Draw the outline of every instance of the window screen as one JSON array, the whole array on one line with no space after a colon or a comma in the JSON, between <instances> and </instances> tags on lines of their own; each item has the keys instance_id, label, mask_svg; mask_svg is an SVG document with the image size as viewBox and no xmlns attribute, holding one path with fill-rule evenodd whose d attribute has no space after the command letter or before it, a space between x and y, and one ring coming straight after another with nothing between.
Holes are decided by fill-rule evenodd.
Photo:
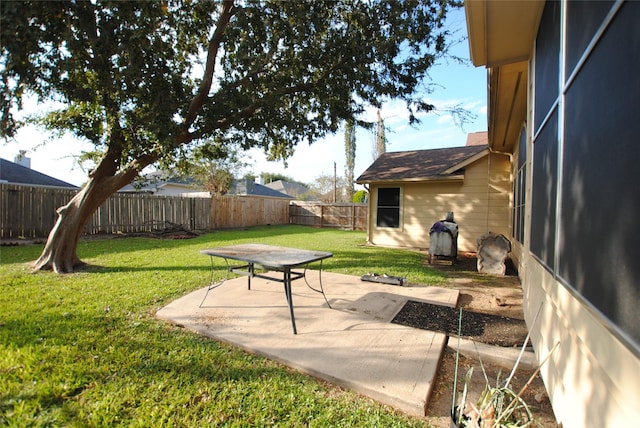
<instances>
[{"instance_id":1,"label":"window screen","mask_svg":"<svg viewBox=\"0 0 640 428\"><path fill-rule=\"evenodd\" d=\"M534 141L533 150L532 210L531 227L531 251L552 270L554 266L555 246L557 179L558 148L557 144L558 130L558 115L556 110L540 133Z\"/></svg>"},{"instance_id":2,"label":"window screen","mask_svg":"<svg viewBox=\"0 0 640 428\"><path fill-rule=\"evenodd\" d=\"M637 164L640 157L638 106L640 98L640 80L637 75L640 62L640 33L637 29L640 21L640 2L627 2L621 8L566 92L565 103L565 119L562 169L563 174L557 274L621 329L640 343L640 327L637 304L640 299L640 264L635 253L640 235L640 193L637 188L640 181L640 169ZM567 18L569 27L582 25L583 12ZM582 6L589 10L590 3ZM577 9L573 4L569 11Z\"/></svg>"},{"instance_id":3,"label":"window screen","mask_svg":"<svg viewBox=\"0 0 640 428\"><path fill-rule=\"evenodd\" d=\"M544 8L536 43L535 72L535 87L534 132L539 129L544 119L557 99L559 94L559 80L560 18L560 3L556 1L548 1Z\"/></svg>"},{"instance_id":4,"label":"window screen","mask_svg":"<svg viewBox=\"0 0 640 428\"><path fill-rule=\"evenodd\" d=\"M400 187L396 187L392 188L378 188L377 211L377 218L376 225L379 227L387 227L398 228L400 225Z\"/></svg>"},{"instance_id":5,"label":"window screen","mask_svg":"<svg viewBox=\"0 0 640 428\"><path fill-rule=\"evenodd\" d=\"M567 71L567 77L571 74L587 46L592 39L614 2L613 0L609 0L605 1L601 0L594 1L572 0L567 3L567 14L570 18L567 23L567 53L566 57Z\"/></svg>"}]
</instances>

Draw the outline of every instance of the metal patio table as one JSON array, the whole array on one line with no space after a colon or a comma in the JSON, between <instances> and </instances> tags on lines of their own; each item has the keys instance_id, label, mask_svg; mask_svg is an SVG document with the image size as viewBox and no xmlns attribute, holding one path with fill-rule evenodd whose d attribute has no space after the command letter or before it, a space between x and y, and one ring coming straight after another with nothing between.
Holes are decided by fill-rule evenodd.
<instances>
[{"instance_id":1,"label":"metal patio table","mask_svg":"<svg viewBox=\"0 0 640 428\"><path fill-rule=\"evenodd\" d=\"M240 244L229 246L219 247L201 250L200 253L210 256L211 262L211 276L209 286L200 306L204 303L209 291L223 284L228 278L228 273L232 272L241 275L248 276L248 289L251 290L251 278L256 277L276 281L284 284L284 289L289 309L294 334L297 334L292 298L291 284L295 280L303 278L308 288L322 294L327 304L331 308L323 289L322 282L322 260L332 257L333 253L259 244ZM320 289L313 288L306 279L306 273L308 265L320 261L319 277L320 283ZM214 283L214 257L223 258L227 265L227 277L218 282ZM265 273L256 272L256 265L261 270L280 272L284 275L281 279ZM244 264L236 266L230 265L229 260L239 261Z\"/></svg>"}]
</instances>

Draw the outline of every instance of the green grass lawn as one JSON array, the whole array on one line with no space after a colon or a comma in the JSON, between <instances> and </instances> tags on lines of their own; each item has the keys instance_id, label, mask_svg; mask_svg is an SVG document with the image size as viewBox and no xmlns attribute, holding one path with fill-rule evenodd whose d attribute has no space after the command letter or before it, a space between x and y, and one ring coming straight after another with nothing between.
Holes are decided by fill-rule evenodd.
<instances>
[{"instance_id":1,"label":"green grass lawn","mask_svg":"<svg viewBox=\"0 0 640 428\"><path fill-rule=\"evenodd\" d=\"M0 426L239 426L368 426L389 427L424 426L424 421L402 415L385 406L289 369L279 364L184 330L153 318L155 312L174 299L208 284L210 271L209 258L199 254L199 249L238 243L255 242L334 252L334 257L325 261L325 270L359 276L369 272L406 276L411 283L438 284L443 280L440 274L423 265L423 254L412 251L365 247L365 233L294 226L276 226L210 233L193 239L179 240L140 238L85 240L79 243L78 255L89 265L82 272L66 275L31 271L27 263L36 259L42 249L41 245L0 248Z\"/></svg>"}]
</instances>

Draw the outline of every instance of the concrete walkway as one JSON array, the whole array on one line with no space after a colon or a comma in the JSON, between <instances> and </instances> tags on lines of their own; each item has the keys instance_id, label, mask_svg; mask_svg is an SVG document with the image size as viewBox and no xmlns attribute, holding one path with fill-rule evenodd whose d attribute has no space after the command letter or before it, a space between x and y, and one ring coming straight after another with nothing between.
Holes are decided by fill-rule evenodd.
<instances>
[{"instance_id":1,"label":"concrete walkway","mask_svg":"<svg viewBox=\"0 0 640 428\"><path fill-rule=\"evenodd\" d=\"M157 317L188 328L206 336L226 342L277 361L303 372L357 392L416 416L424 416L428 400L432 390L440 359L448 339L442 334L389 323L408 299L455 307L458 297L458 290L429 287L402 287L361 281L359 277L323 272L322 279L326 295L333 309L329 309L322 295L307 288L303 279L293 282L293 301L298 334L294 336L282 283L254 278L251 282L251 291L247 290L247 278L241 277L232 279L210 292L200 308L206 288L198 290L175 301L158 311ZM307 278L312 286L318 287L318 271L307 271Z\"/></svg>"}]
</instances>

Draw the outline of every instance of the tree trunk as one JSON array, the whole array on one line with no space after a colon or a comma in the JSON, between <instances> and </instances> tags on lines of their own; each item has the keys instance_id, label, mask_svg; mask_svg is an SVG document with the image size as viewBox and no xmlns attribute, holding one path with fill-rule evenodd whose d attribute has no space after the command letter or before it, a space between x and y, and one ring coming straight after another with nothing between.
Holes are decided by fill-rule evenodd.
<instances>
[{"instance_id":1,"label":"tree trunk","mask_svg":"<svg viewBox=\"0 0 640 428\"><path fill-rule=\"evenodd\" d=\"M35 261L33 266L35 270L52 270L57 273L68 273L73 271L84 264L77 255L77 245L86 225L93 214L109 197L134 179L142 169L156 161L158 157L151 155L144 155L139 157L118 173L116 173L117 164L114 159L118 159L118 154L107 153L93 172L84 187L64 206L57 210L58 218L48 237L47 242L40 257Z\"/></svg>"},{"instance_id":2,"label":"tree trunk","mask_svg":"<svg viewBox=\"0 0 640 428\"><path fill-rule=\"evenodd\" d=\"M58 216L56 223L50 232L44 249L38 260L34 261L34 270L52 270L58 273L68 273L73 271L84 264L77 255L77 245L87 223L93 214L100 206L114 191L107 183L110 179L102 177L102 179L92 178L67 204L57 210Z\"/></svg>"}]
</instances>

